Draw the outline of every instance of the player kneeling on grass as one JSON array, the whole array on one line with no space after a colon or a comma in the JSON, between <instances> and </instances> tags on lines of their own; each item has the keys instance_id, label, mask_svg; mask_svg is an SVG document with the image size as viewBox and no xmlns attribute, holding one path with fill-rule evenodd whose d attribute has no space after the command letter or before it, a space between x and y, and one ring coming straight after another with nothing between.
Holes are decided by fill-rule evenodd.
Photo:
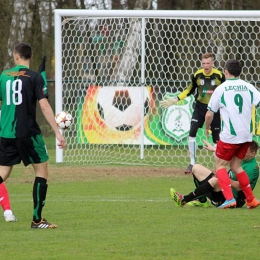
<instances>
[{"instance_id":1,"label":"player kneeling on grass","mask_svg":"<svg viewBox=\"0 0 260 260\"><path fill-rule=\"evenodd\" d=\"M207 196L211 202L211 204L217 207L222 204L226 200L218 184L218 180L213 172L207 168L199 164L195 164L192 169L192 173L194 178L194 182L197 188L188 195L183 195L179 193L172 188L170 189L170 193L172 198L175 202L175 206L182 206L186 204L192 206L209 207L210 203L207 201ZM252 189L254 189L259 176L259 168L255 157L259 147L258 142L252 141L244 158L242 162L242 166L249 178ZM240 187L240 185L236 178L234 173L230 169L228 173L231 180L232 191L235 199L236 199L236 207L239 208L244 206L246 197ZM210 151L215 151L216 148L211 145L206 141L204 141L205 144L204 148ZM251 207L246 207L249 209Z\"/></svg>"}]
</instances>

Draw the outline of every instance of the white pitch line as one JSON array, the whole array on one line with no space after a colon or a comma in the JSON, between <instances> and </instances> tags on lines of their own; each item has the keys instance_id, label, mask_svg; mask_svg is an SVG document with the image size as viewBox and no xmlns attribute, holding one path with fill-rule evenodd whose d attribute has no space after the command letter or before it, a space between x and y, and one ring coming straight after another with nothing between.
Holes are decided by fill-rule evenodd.
<instances>
[{"instance_id":1,"label":"white pitch line","mask_svg":"<svg viewBox=\"0 0 260 260\"><path fill-rule=\"evenodd\" d=\"M47 196L46 202L68 202L72 201L79 202L154 202L158 203L159 202L169 202L170 198L147 199L137 198L117 197L106 198L104 197L99 197L93 196L95 197L75 196L53 196L49 197ZM11 195L11 201L32 201L32 198L27 196L28 195Z\"/></svg>"}]
</instances>

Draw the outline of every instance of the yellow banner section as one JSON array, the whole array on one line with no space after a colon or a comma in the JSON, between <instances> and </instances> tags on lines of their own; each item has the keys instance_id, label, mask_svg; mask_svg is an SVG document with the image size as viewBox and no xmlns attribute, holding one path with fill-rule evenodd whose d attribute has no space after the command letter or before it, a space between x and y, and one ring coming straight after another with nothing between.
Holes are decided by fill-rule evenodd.
<instances>
[{"instance_id":1,"label":"yellow banner section","mask_svg":"<svg viewBox=\"0 0 260 260\"><path fill-rule=\"evenodd\" d=\"M253 106L252 111L252 131L253 135L255 135L256 129L256 110L255 106ZM258 128L259 130L259 127Z\"/></svg>"},{"instance_id":2,"label":"yellow banner section","mask_svg":"<svg viewBox=\"0 0 260 260\"><path fill-rule=\"evenodd\" d=\"M258 111L257 110L255 106L254 106L252 110L252 131L253 135L259 136L260 134L260 123L259 116L260 112Z\"/></svg>"}]
</instances>

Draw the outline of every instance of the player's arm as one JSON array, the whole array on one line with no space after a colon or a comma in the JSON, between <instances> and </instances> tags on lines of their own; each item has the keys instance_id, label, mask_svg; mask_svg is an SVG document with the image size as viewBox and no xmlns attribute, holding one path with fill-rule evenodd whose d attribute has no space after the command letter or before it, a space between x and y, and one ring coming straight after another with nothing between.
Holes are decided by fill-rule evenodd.
<instances>
[{"instance_id":1,"label":"player's arm","mask_svg":"<svg viewBox=\"0 0 260 260\"><path fill-rule=\"evenodd\" d=\"M240 191L241 189L239 182L231 179L231 187L232 187L237 190Z\"/></svg>"},{"instance_id":2,"label":"player's arm","mask_svg":"<svg viewBox=\"0 0 260 260\"><path fill-rule=\"evenodd\" d=\"M194 93L197 88L196 78L193 74L192 80L191 82L185 90L177 96L178 100L182 100Z\"/></svg>"},{"instance_id":3,"label":"player's arm","mask_svg":"<svg viewBox=\"0 0 260 260\"><path fill-rule=\"evenodd\" d=\"M209 151L214 152L216 151L216 147L215 147L208 142L209 141L204 140L203 141L205 145L204 144L203 148Z\"/></svg>"},{"instance_id":4,"label":"player's arm","mask_svg":"<svg viewBox=\"0 0 260 260\"><path fill-rule=\"evenodd\" d=\"M163 108L167 108L175 104L179 101L178 97L174 97L172 98L168 96L166 96L164 100L160 101L160 106Z\"/></svg>"},{"instance_id":5,"label":"player's arm","mask_svg":"<svg viewBox=\"0 0 260 260\"><path fill-rule=\"evenodd\" d=\"M259 175L259 168L257 164L256 167L252 167L252 165L251 163L247 163L247 161L243 161L243 162L242 166L244 170L248 176L250 184L252 189L254 189L256 183ZM241 190L241 188L239 182L235 180L233 180L234 173L230 170L230 172L228 173L231 180L231 186L235 189L239 191Z\"/></svg>"},{"instance_id":6,"label":"player's arm","mask_svg":"<svg viewBox=\"0 0 260 260\"><path fill-rule=\"evenodd\" d=\"M66 142L59 129L57 124L56 123L54 114L52 109L47 99L48 95L48 92L43 78L39 73L35 78L34 85L35 83L35 96L37 97L42 113L54 132L57 139L59 148L64 149L66 148Z\"/></svg>"},{"instance_id":7,"label":"player's arm","mask_svg":"<svg viewBox=\"0 0 260 260\"><path fill-rule=\"evenodd\" d=\"M258 179L259 175L259 168L257 164L253 168L252 165L253 164L247 163L247 161L243 161L242 166L247 174L249 178L249 180L252 190L254 189ZM236 202L237 200L237 208L241 207L245 204L245 200L246 198L243 192L240 188L240 185L239 188L240 189L237 195ZM232 186L232 181L231 184Z\"/></svg>"},{"instance_id":8,"label":"player's arm","mask_svg":"<svg viewBox=\"0 0 260 260\"><path fill-rule=\"evenodd\" d=\"M236 180L235 175L231 169L228 171L228 175L230 179L231 183L231 187L239 191L241 190L241 188L239 182Z\"/></svg>"},{"instance_id":9,"label":"player's arm","mask_svg":"<svg viewBox=\"0 0 260 260\"><path fill-rule=\"evenodd\" d=\"M53 130L59 143L58 142L58 146L62 149L65 149L66 147L66 142L64 138L61 134L59 129L56 123L54 114L52 109L47 99L45 98L41 98L43 99L39 100L39 104L42 112L45 118Z\"/></svg>"},{"instance_id":10,"label":"player's arm","mask_svg":"<svg viewBox=\"0 0 260 260\"><path fill-rule=\"evenodd\" d=\"M210 126L213 120L214 116L214 112L213 112L209 109L206 114L205 117L205 134L208 139L209 134Z\"/></svg>"},{"instance_id":11,"label":"player's arm","mask_svg":"<svg viewBox=\"0 0 260 260\"><path fill-rule=\"evenodd\" d=\"M165 100L160 101L160 106L163 108L167 108L175 104L180 100L182 100L186 98L188 96L194 93L195 89L197 88L196 81L195 77L193 75L192 81L184 91L177 96L172 98L168 96L165 97Z\"/></svg>"}]
</instances>

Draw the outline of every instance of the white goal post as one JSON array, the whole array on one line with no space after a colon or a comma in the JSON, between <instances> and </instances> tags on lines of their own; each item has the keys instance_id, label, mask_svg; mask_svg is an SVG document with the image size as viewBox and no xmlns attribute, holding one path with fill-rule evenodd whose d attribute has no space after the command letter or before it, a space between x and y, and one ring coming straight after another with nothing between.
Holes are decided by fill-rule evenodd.
<instances>
[{"instance_id":1,"label":"white goal post","mask_svg":"<svg viewBox=\"0 0 260 260\"><path fill-rule=\"evenodd\" d=\"M165 95L175 95L187 87L192 75L201 65L201 55L206 52L212 52L215 57L215 68L222 70L226 60L233 58L239 59L243 64L243 71L241 77L259 88L260 80L260 40L260 11L164 11L126 10L65 10L55 9L55 112L69 111L74 119L73 125L64 132L69 147L64 152L57 148L56 153L56 161L80 165L117 164L140 165L186 167L189 163L189 158L187 141L191 116L193 109L194 97L190 96L175 106L164 110L158 105ZM207 166L212 166L213 155L202 149L202 140L205 139L204 130L200 129L196 138L198 148L196 161ZM259 142L259 114L257 110L252 113L255 138Z\"/></svg>"}]
</instances>

